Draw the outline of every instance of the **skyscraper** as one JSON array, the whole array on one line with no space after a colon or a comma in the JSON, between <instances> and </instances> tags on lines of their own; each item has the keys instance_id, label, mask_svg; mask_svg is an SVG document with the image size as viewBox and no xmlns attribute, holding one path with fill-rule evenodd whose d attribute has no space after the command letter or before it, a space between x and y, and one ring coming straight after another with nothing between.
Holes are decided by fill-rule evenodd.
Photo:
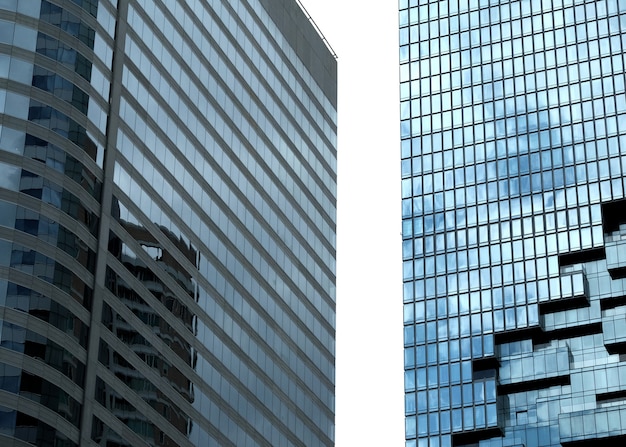
<instances>
[{"instance_id":1,"label":"skyscraper","mask_svg":"<svg viewBox=\"0 0 626 447\"><path fill-rule=\"evenodd\" d=\"M626 434L626 297L624 236L626 225L626 100L625 89L626 3L616 0L491 1L487 0L449 1L400 0L400 68L405 351L406 445L410 447L490 446L585 446L603 440L624 442Z\"/></svg>"},{"instance_id":2,"label":"skyscraper","mask_svg":"<svg viewBox=\"0 0 626 447\"><path fill-rule=\"evenodd\" d=\"M336 190L336 60L296 1L290 0L0 0L0 444L54 446L171 446L334 445L335 218Z\"/></svg>"}]
</instances>

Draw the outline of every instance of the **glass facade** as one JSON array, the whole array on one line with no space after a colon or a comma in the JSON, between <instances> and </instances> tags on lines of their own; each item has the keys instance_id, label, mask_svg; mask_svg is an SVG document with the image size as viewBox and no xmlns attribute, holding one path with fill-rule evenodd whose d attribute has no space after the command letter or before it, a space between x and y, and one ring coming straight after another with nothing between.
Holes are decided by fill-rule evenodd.
<instances>
[{"instance_id":1,"label":"glass facade","mask_svg":"<svg viewBox=\"0 0 626 447\"><path fill-rule=\"evenodd\" d=\"M406 447L499 446L585 446L603 439L623 444L626 434L626 244L626 82L625 77L626 3L618 0L499 0L399 0L402 200Z\"/></svg>"},{"instance_id":2,"label":"glass facade","mask_svg":"<svg viewBox=\"0 0 626 447\"><path fill-rule=\"evenodd\" d=\"M0 0L0 445L91 446L283 446L334 445L334 423L336 155L336 61L295 0Z\"/></svg>"}]
</instances>

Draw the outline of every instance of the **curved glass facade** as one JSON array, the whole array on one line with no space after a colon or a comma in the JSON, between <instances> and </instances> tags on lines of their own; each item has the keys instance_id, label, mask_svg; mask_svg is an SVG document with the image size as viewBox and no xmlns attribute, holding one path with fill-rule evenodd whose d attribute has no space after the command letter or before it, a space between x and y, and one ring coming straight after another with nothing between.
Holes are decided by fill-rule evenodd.
<instances>
[{"instance_id":1,"label":"curved glass facade","mask_svg":"<svg viewBox=\"0 0 626 447\"><path fill-rule=\"evenodd\" d=\"M626 90L624 48L626 44L626 6L618 0L500 1L450 1L399 0L400 39L402 196L404 283L406 447L497 446L583 446L604 438L622 444L626 431L626 373L623 338L626 291L623 236L626 220Z\"/></svg>"},{"instance_id":2,"label":"curved glass facade","mask_svg":"<svg viewBox=\"0 0 626 447\"><path fill-rule=\"evenodd\" d=\"M0 443L76 446L334 445L334 366L336 174L336 61L295 2L258 0L218 1L0 0Z\"/></svg>"}]
</instances>

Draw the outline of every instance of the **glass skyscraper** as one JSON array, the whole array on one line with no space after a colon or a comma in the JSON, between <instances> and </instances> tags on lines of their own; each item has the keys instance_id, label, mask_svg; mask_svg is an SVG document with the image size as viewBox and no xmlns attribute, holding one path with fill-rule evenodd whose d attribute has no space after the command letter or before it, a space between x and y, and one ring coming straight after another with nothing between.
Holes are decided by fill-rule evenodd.
<instances>
[{"instance_id":1,"label":"glass skyscraper","mask_svg":"<svg viewBox=\"0 0 626 447\"><path fill-rule=\"evenodd\" d=\"M497 446L588 446L606 440L608 446L626 443L626 83L625 79L626 2L619 0L441 0L399 0L403 250L406 447Z\"/></svg>"},{"instance_id":2,"label":"glass skyscraper","mask_svg":"<svg viewBox=\"0 0 626 447\"><path fill-rule=\"evenodd\" d=\"M0 0L0 446L330 446L334 444L335 242L336 201L336 60L296 0Z\"/></svg>"}]
</instances>

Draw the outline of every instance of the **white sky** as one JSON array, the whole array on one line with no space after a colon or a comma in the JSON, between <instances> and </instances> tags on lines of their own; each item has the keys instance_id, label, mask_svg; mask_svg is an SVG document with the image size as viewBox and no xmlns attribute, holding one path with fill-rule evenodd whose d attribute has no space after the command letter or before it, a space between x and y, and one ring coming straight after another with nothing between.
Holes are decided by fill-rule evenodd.
<instances>
[{"instance_id":1,"label":"white sky","mask_svg":"<svg viewBox=\"0 0 626 447\"><path fill-rule=\"evenodd\" d=\"M403 357L402 340L401 241L398 54L397 2L366 0L300 0L338 55L339 82L338 89L338 201L337 310L336 447L372 446L381 447L404 445Z\"/></svg>"}]
</instances>

